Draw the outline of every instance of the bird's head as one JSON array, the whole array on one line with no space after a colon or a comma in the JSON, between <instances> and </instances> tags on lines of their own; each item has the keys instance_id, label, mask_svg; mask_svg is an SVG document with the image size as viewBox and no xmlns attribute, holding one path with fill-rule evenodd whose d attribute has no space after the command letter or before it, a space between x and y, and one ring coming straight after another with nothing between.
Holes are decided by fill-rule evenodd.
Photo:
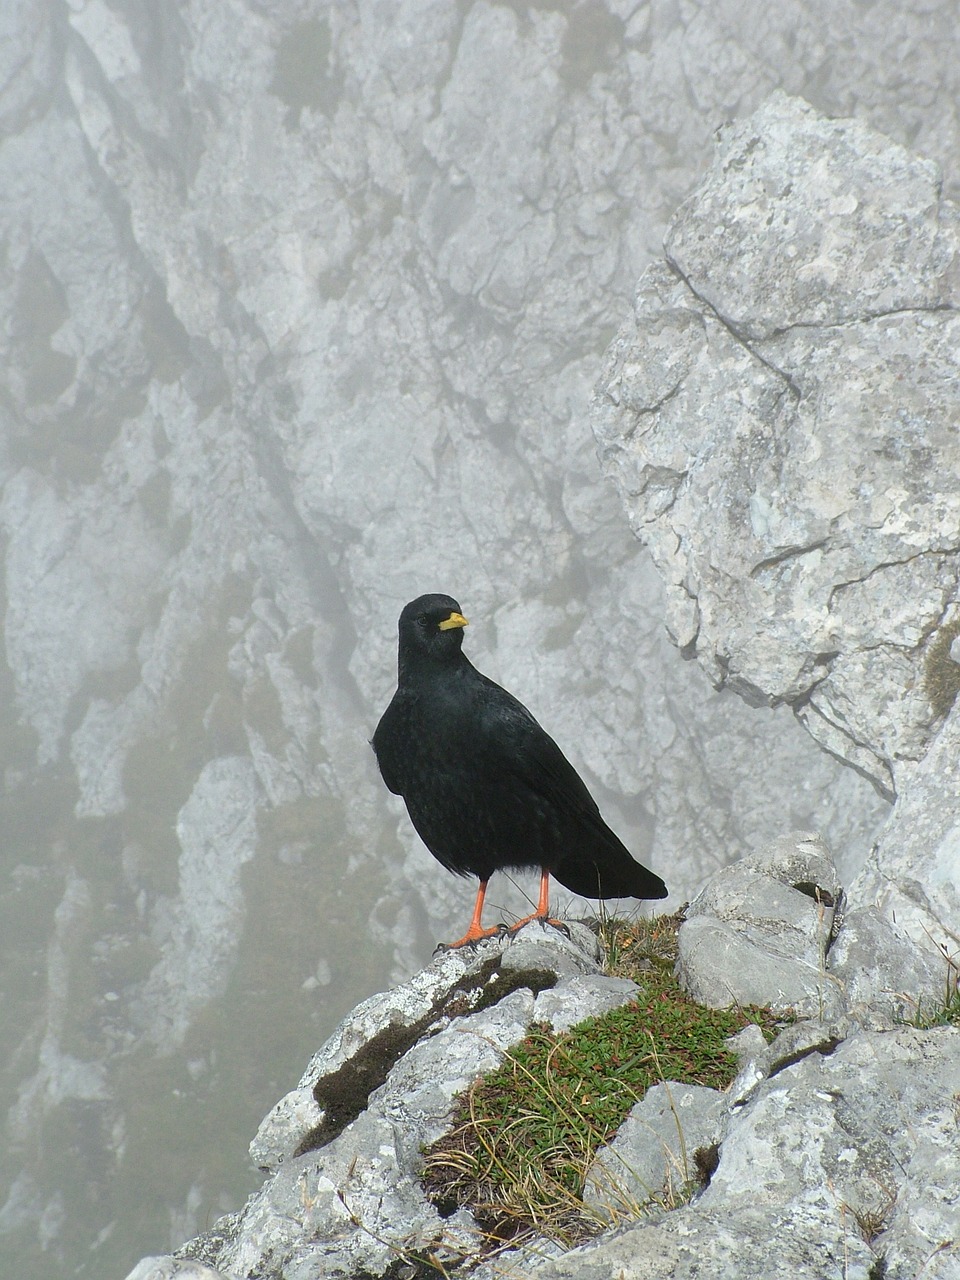
<instances>
[{"instance_id":1,"label":"bird's head","mask_svg":"<svg viewBox=\"0 0 960 1280\"><path fill-rule=\"evenodd\" d=\"M399 617L399 657L400 669L425 661L440 664L457 661L461 650L464 628L468 623L455 599L443 594L426 594L406 605Z\"/></svg>"}]
</instances>

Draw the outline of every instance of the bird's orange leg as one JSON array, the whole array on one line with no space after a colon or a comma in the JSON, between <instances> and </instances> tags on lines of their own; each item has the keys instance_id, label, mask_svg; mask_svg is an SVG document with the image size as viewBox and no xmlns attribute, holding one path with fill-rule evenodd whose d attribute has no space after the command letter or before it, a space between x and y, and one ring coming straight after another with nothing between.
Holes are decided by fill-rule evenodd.
<instances>
[{"instance_id":1,"label":"bird's orange leg","mask_svg":"<svg viewBox=\"0 0 960 1280\"><path fill-rule=\"evenodd\" d=\"M545 866L541 870L541 878L538 904L536 910L509 927L509 932L514 933L530 921L537 920L544 924L548 923L567 933L567 927L560 921L549 916L549 888L550 872Z\"/></svg>"},{"instance_id":2,"label":"bird's orange leg","mask_svg":"<svg viewBox=\"0 0 960 1280\"><path fill-rule=\"evenodd\" d=\"M482 879L479 885L472 918L467 930L463 937L456 941L448 944L440 944L438 950L452 950L488 937L502 933L503 927L499 926L483 929L481 925L482 912L488 881Z\"/></svg>"}]
</instances>

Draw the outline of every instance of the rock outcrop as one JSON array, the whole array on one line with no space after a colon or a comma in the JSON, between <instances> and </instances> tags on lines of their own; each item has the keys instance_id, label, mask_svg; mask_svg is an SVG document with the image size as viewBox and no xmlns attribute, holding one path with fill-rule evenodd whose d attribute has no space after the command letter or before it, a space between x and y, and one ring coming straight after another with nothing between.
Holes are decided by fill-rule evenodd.
<instances>
[{"instance_id":1,"label":"rock outcrop","mask_svg":"<svg viewBox=\"0 0 960 1280\"><path fill-rule=\"evenodd\" d=\"M952 1027L926 1031L907 1029L886 1033L860 1032L836 1045L823 1045L765 1078L748 1100L728 1112L718 1165L708 1188L691 1204L524 1272L540 1280L690 1280L706 1274L728 1280L822 1280L832 1274L854 1280L948 1279L957 1275L960 1220L955 1200L956 1091L960 1080L960 1030Z\"/></svg>"},{"instance_id":2,"label":"rock outcrop","mask_svg":"<svg viewBox=\"0 0 960 1280\"><path fill-rule=\"evenodd\" d=\"M900 764L921 758L942 715L930 697L924 666L941 630L958 617L960 352L960 229L956 206L941 198L938 168L855 121L825 120L805 104L776 93L757 114L724 130L710 174L677 213L666 238L664 262L649 269L639 283L634 316L616 337L595 403L594 425L605 467L616 479L632 526L652 551L667 589L669 625L676 643L701 663L714 681L758 703L789 703L820 744L868 776L886 795L895 794Z\"/></svg>"},{"instance_id":3,"label":"rock outcrop","mask_svg":"<svg viewBox=\"0 0 960 1280\"><path fill-rule=\"evenodd\" d=\"M562 1028L631 1000L636 985L600 974L595 937L581 925L570 925L571 937L530 925L513 940L489 940L473 951L443 954L407 983L360 1005L314 1059L300 1084L266 1118L250 1152L270 1176L244 1209L167 1259L146 1259L128 1280L270 1277L293 1280L342 1275L385 1276L426 1257L490 1280L508 1266L513 1274L552 1278L621 1274L628 1280L702 1275L823 1279L827 1260L846 1259L849 1277L914 1277L926 1263L930 1276L947 1280L960 1240L954 1162L960 1090L960 1028L949 1025L923 1030L903 1024L931 992L879 993L866 1004L833 966L846 924L825 899L844 899L828 850L815 838L797 836L719 872L679 931L683 980L719 1005L757 999L786 1010L791 994L809 1015L786 1027L769 1046L752 1026L733 1039L741 1070L728 1092L668 1082L648 1091L588 1173L584 1201L619 1229L567 1254L545 1240L490 1258L491 1242L465 1209L441 1215L418 1182L423 1150L450 1126L455 1096L496 1065L534 1021ZM912 941L881 932L870 955L861 931L859 959L911 975ZM712 911L755 932L733 947L705 945L700 924ZM782 937L809 932L812 950L796 957L792 979ZM690 1185L709 1181L687 1204Z\"/></svg>"},{"instance_id":4,"label":"rock outcrop","mask_svg":"<svg viewBox=\"0 0 960 1280\"><path fill-rule=\"evenodd\" d=\"M595 401L594 424L605 465L617 482L632 525L653 551L666 585L673 638L716 680L758 703L788 702L819 743L899 800L861 876L857 897L909 928L920 946L954 946L960 902L955 726L944 721L960 683L960 667L949 654L960 618L960 310L960 224L956 205L942 199L937 168L854 121L825 120L801 102L777 94L756 115L724 132L712 171L679 210L666 239L666 260L646 273L639 283L634 317L617 334Z\"/></svg>"},{"instance_id":5,"label":"rock outcrop","mask_svg":"<svg viewBox=\"0 0 960 1280\"><path fill-rule=\"evenodd\" d=\"M596 937L582 925L570 924L570 939L555 930L526 929L511 942L488 941L475 948L446 953L406 983L357 1007L314 1058L298 1087L284 1098L265 1119L251 1147L251 1155L271 1176L238 1216L219 1222L210 1235L186 1247L184 1254L229 1276L266 1275L298 1280L325 1275L382 1275L404 1255L436 1251L447 1259L479 1255L483 1237L466 1211L442 1218L417 1181L422 1147L436 1140L450 1123L454 1099L479 1075L496 1067L506 1050L523 1038L532 1022L548 1022L558 1030L632 999L636 984L600 974ZM154 1280L148 1267L141 1280Z\"/></svg>"}]
</instances>

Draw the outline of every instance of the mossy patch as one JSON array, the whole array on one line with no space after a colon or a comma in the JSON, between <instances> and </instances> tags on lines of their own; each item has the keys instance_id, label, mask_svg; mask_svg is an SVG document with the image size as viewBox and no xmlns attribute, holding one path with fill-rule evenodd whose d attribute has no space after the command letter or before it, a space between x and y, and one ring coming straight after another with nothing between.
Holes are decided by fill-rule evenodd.
<instances>
[{"instance_id":1,"label":"mossy patch","mask_svg":"<svg viewBox=\"0 0 960 1280\"><path fill-rule=\"evenodd\" d=\"M459 1100L450 1132L424 1151L423 1183L440 1212L449 1213L461 1205L469 1208L485 1230L500 1239L531 1231L550 1236L569 1246L591 1235L601 1225L582 1205L583 1180L599 1146L608 1141L649 1086L667 1080L725 1089L736 1075L737 1061L724 1045L727 1038L752 1021L772 1037L779 1024L770 1012L758 1008L717 1010L697 1005L679 986L672 973L679 917L661 917L659 921L604 923L600 931L618 973L628 972L641 986L635 1001L558 1034L545 1025L534 1025L525 1039L507 1054L499 1069L476 1082Z\"/></svg>"},{"instance_id":2,"label":"mossy patch","mask_svg":"<svg viewBox=\"0 0 960 1280\"><path fill-rule=\"evenodd\" d=\"M924 667L924 689L936 716L943 717L949 713L960 689L960 663L955 662L950 655L951 646L960 633L960 616L937 629L927 652Z\"/></svg>"},{"instance_id":3,"label":"mossy patch","mask_svg":"<svg viewBox=\"0 0 960 1280\"><path fill-rule=\"evenodd\" d=\"M418 1040L436 1034L454 1018L489 1007L514 991L526 988L536 994L555 985L558 975L549 969L500 970L500 955L484 963L477 971L466 973L418 1019L410 1023L394 1020L373 1036L336 1070L321 1077L314 1087L314 1097L325 1113L321 1122L307 1133L293 1153L298 1156L326 1145L337 1137L366 1107L370 1094L381 1086L396 1063Z\"/></svg>"}]
</instances>

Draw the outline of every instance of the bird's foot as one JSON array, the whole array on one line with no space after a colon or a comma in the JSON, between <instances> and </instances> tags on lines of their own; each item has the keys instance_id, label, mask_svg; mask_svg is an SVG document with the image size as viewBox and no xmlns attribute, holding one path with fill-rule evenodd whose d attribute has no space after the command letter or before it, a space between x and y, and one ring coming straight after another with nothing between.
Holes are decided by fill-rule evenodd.
<instances>
[{"instance_id":1,"label":"bird's foot","mask_svg":"<svg viewBox=\"0 0 960 1280\"><path fill-rule=\"evenodd\" d=\"M562 921L550 916L546 913L533 912L510 926L508 932L512 934L516 933L527 924L535 921L540 923L541 927L551 926L557 929L569 938L570 932L566 924Z\"/></svg>"},{"instance_id":2,"label":"bird's foot","mask_svg":"<svg viewBox=\"0 0 960 1280\"><path fill-rule=\"evenodd\" d=\"M472 926L467 931L462 938L450 943L439 943L434 950L434 955L441 954L467 946L474 946L479 942L488 938L501 936L508 931L506 925L500 924L489 928L476 928Z\"/></svg>"}]
</instances>

